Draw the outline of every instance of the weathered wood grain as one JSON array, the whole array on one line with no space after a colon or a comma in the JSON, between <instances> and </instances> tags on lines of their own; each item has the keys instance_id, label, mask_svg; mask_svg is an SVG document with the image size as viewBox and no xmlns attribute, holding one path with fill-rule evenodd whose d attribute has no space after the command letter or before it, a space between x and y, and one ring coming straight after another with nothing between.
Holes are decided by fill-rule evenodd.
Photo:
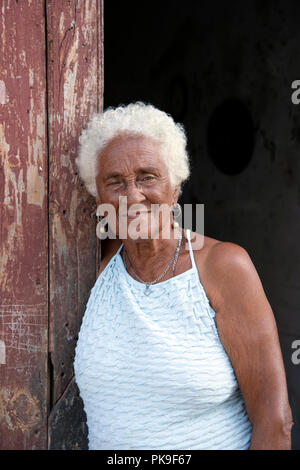
<instances>
[{"instance_id":1,"label":"weathered wood grain","mask_svg":"<svg viewBox=\"0 0 300 470\"><path fill-rule=\"evenodd\" d=\"M0 238L0 339L1 347L0 374L1 378L0 399L0 449L44 449L47 444L47 382L48 278L48 255L47 238L48 234L47 191L46 71L44 3L40 1L24 0L17 2L13 0L2 0L0 7L1 16L0 25L0 147L1 151L0 168L0 207L1 215Z\"/></svg>"},{"instance_id":2,"label":"weathered wood grain","mask_svg":"<svg viewBox=\"0 0 300 470\"><path fill-rule=\"evenodd\" d=\"M83 408L83 404L74 378L73 378L62 396L55 405L51 413L49 420L49 427L50 431L49 436L49 450L88 450L88 444L86 418Z\"/></svg>"},{"instance_id":3,"label":"weathered wood grain","mask_svg":"<svg viewBox=\"0 0 300 470\"><path fill-rule=\"evenodd\" d=\"M74 349L85 306L99 267L100 247L95 235L95 201L87 193L77 174L75 163L79 135L92 113L101 111L103 89L102 0L88 1L63 0L31 1L4 0L1 4L0 105L0 206L1 214L0 237L0 361L1 375L0 404L0 449L44 449L51 446L72 447L72 434L78 415L83 416L81 399L76 398L77 388L72 380ZM85 447L86 427L82 422L82 437L74 435L76 448ZM68 443L60 442L61 437L70 430ZM48 430L46 417L50 413ZM66 414L69 420L61 419Z\"/></svg>"},{"instance_id":4,"label":"weathered wood grain","mask_svg":"<svg viewBox=\"0 0 300 470\"><path fill-rule=\"evenodd\" d=\"M77 152L79 135L92 114L101 110L102 104L102 5L100 1L90 0L85 1L71 0L67 1L49 0L47 4L49 134L50 234L49 244L50 252L50 358L52 373L50 384L52 401L51 406L56 404L69 383L73 373L74 350L81 321L90 290L95 281L98 264L96 255L99 251L95 231L95 205L94 198L88 194L79 179L75 163Z\"/></svg>"}]
</instances>

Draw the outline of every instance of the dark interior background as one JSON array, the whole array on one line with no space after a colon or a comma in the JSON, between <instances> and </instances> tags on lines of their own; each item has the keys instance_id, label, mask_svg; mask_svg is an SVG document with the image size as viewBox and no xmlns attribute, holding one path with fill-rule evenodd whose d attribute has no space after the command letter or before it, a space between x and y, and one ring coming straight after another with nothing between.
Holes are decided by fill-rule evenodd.
<instances>
[{"instance_id":1,"label":"dark interior background","mask_svg":"<svg viewBox=\"0 0 300 470\"><path fill-rule=\"evenodd\" d=\"M300 215L300 107L291 102L291 83L300 77L299 49L300 45L300 1L206 1L176 0L128 2L107 0L104 7L105 73L104 102L106 107L139 100L149 102L166 111L185 126L188 137L192 169L191 179L184 186L180 203L204 203L205 234L216 239L237 243L248 251L259 274L276 319L286 370L289 395L295 422L292 435L294 449L300 449L300 366L292 363L292 342L300 339L300 248L299 243Z\"/></svg>"}]
</instances>

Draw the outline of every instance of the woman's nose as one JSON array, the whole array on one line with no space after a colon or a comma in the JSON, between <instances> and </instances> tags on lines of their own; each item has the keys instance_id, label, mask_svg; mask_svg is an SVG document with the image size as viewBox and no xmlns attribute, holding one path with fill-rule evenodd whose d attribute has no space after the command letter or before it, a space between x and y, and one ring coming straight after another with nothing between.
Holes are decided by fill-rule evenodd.
<instances>
[{"instance_id":1,"label":"woman's nose","mask_svg":"<svg viewBox=\"0 0 300 470\"><path fill-rule=\"evenodd\" d=\"M128 183L125 190L123 194L128 197L127 198L127 202L128 206L133 205L131 204L139 203L145 200L145 197L142 190L136 182L131 182L133 183Z\"/></svg>"}]
</instances>

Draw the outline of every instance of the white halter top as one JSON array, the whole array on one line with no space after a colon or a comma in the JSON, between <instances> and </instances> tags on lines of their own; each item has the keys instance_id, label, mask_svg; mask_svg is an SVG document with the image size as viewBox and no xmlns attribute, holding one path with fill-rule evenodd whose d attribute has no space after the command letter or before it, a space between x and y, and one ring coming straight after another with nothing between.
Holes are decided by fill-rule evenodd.
<instances>
[{"instance_id":1,"label":"white halter top","mask_svg":"<svg viewBox=\"0 0 300 470\"><path fill-rule=\"evenodd\" d=\"M78 385L87 418L89 449L187 449L249 449L252 429L230 360L220 341L215 321L215 313L210 304L200 280L193 253L189 229L187 235L192 268L165 281L150 286L150 296L144 295L145 285L135 279L127 272L120 253L123 243L94 283L86 306L76 347L74 363L75 379Z\"/></svg>"}]
</instances>

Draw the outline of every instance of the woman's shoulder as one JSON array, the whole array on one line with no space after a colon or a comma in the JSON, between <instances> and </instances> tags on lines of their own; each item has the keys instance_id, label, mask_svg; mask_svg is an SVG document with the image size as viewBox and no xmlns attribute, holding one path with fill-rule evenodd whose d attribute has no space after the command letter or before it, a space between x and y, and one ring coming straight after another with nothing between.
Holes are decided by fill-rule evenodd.
<instances>
[{"instance_id":1,"label":"woman's shoulder","mask_svg":"<svg viewBox=\"0 0 300 470\"><path fill-rule=\"evenodd\" d=\"M222 262L223 258L225 260L232 257L238 257L247 255L247 251L241 246L235 243L227 241L223 241L204 235L190 231L190 237L195 257L199 257L204 255L207 259L209 256L209 261L218 261Z\"/></svg>"},{"instance_id":2,"label":"woman's shoulder","mask_svg":"<svg viewBox=\"0 0 300 470\"><path fill-rule=\"evenodd\" d=\"M253 269L253 264L250 257L245 248L235 243L227 241L223 241L210 237L199 234L195 232L191 232L191 241L197 240L193 242L195 249L193 248L194 257L201 281L211 303L214 304L214 299L218 297L218 290L219 280L222 279L222 283L226 283L227 279L230 280L235 271L239 271L239 267L242 266L247 270ZM202 240L202 245L200 249L196 249L201 243Z\"/></svg>"}]
</instances>

